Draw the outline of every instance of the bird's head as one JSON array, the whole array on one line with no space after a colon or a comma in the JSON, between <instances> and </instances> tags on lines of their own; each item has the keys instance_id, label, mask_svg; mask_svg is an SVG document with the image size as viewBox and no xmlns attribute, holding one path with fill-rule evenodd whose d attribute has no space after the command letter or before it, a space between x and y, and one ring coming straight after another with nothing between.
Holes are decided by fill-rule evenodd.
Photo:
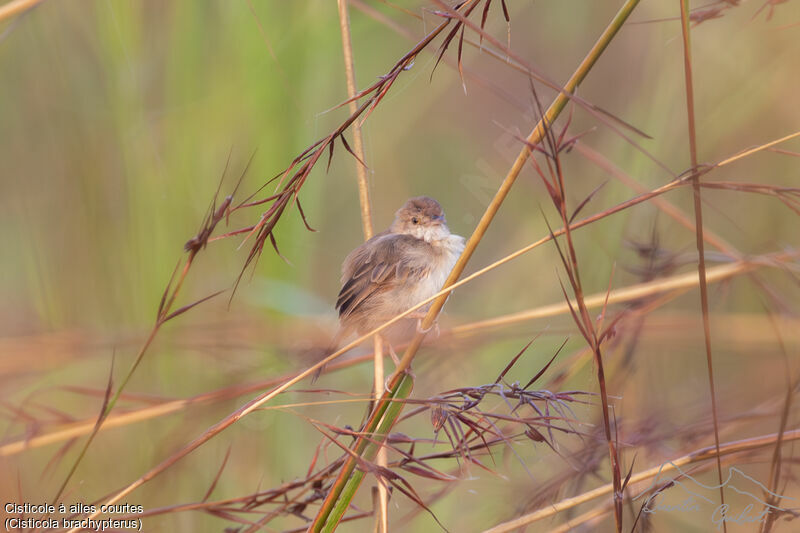
<instances>
[{"instance_id":1,"label":"bird's head","mask_svg":"<svg viewBox=\"0 0 800 533\"><path fill-rule=\"evenodd\" d=\"M431 197L419 196L408 200L396 213L395 219L390 229L394 233L411 235L429 242L437 241L447 238L450 234L441 205Z\"/></svg>"}]
</instances>

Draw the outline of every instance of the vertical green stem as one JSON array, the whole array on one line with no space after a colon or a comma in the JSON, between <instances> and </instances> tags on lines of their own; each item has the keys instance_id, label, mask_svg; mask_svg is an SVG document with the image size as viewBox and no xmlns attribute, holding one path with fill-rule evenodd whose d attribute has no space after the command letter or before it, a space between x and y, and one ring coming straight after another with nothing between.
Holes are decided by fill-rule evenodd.
<instances>
[{"instance_id":1,"label":"vertical green stem","mask_svg":"<svg viewBox=\"0 0 800 533\"><path fill-rule=\"evenodd\" d=\"M372 417L379 420L377 430L369 435L369 438L360 438L356 445L355 453L365 461L372 461L376 456L385 437L390 431L395 421L402 410L403 402L410 394L413 387L413 380L409 374L403 374L399 382L388 397L384 396L381 403L382 411L380 417ZM333 532L349 506L365 474L364 470L355 470L356 462L353 460L348 462L342 469L348 469L347 480L340 490L340 497L336 499L323 527L312 531Z\"/></svg>"}]
</instances>

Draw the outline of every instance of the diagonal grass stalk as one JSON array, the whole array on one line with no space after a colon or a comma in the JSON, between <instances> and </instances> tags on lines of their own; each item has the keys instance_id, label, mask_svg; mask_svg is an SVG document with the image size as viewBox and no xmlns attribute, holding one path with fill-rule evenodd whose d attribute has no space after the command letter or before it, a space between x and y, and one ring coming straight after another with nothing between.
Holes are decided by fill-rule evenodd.
<instances>
[{"instance_id":1,"label":"diagonal grass stalk","mask_svg":"<svg viewBox=\"0 0 800 533\"><path fill-rule=\"evenodd\" d=\"M568 93L561 91L544 114L542 120L534 127L520 153L468 241L462 254L445 283L445 289L457 281L532 152L532 147L543 139L548 125L553 123L569 101ZM403 406L394 400L406 398L412 387L412 378L407 371L421 344L425 334L417 333L405 352L389 383L389 390L376 406L365 428L365 433L380 442L382 428L391 427ZM350 504L363 478L363 472L354 474L356 459L351 456L346 461L337 479L332 486L309 531L334 531L344 511ZM622 26L637 4L639 0L627 0L565 85L565 91L574 92ZM360 438L353 447L354 452L363 460L372 461L377 450L368 439ZM434 301L421 326L422 330L432 327L448 296L442 295ZM460 13L450 10L453 16L461 17ZM449 9L443 3L438 2L445 9Z\"/></svg>"}]
</instances>

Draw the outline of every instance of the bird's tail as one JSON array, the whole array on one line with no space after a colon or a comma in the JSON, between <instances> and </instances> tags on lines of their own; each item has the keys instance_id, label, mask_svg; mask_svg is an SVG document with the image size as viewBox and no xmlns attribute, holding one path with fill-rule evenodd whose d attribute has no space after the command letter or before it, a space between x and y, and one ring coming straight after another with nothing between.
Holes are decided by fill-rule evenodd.
<instances>
[{"instance_id":1,"label":"bird's tail","mask_svg":"<svg viewBox=\"0 0 800 533\"><path fill-rule=\"evenodd\" d=\"M350 333L349 328L340 327L324 351L322 359L326 358L332 354L341 346L342 342ZM320 376L326 369L327 365L323 365L316 370L312 377L312 384L315 383Z\"/></svg>"}]
</instances>

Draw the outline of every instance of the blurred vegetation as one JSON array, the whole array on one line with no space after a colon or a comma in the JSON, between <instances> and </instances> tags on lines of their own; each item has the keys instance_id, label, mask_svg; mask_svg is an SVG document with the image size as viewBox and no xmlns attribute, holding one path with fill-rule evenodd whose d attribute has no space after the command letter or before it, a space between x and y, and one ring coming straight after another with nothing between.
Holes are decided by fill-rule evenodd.
<instances>
[{"instance_id":1,"label":"blurred vegetation","mask_svg":"<svg viewBox=\"0 0 800 533\"><path fill-rule=\"evenodd\" d=\"M348 116L345 109L332 109L347 98L336 4L332 1L168 2L111 1L47 2L0 26L0 254L0 401L49 419L63 415L80 419L96 417L102 399L63 390L66 385L104 391L114 355L115 376L127 370L152 325L159 300L186 242L198 230L231 153L222 193L227 194L255 151L240 197L250 194ZM237 383L263 380L308 365L307 350L326 343L335 328L334 306L342 258L362 240L353 158L338 149L328 172L320 163L300 194L313 234L292 208L281 220L275 235L285 262L268 247L228 305L227 293L166 325L126 391L150 398L184 398ZM375 228L384 229L407 196L427 194L442 202L452 231L468 236L517 153L534 120L528 78L465 45L466 95L454 63L453 45L431 77L436 47L423 54L364 124ZM788 2L756 12L760 4L749 2L693 27L693 42L699 159L708 163L799 130L800 3ZM682 52L677 2L643 2L582 85L579 95L647 133L651 140L626 132L645 150L638 150L597 119L576 107L570 130L648 190L663 184L676 175L689 168ZM247 417L126 500L150 508L202 500L229 448L232 454L213 497L235 497L305 475L321 435L303 419L286 412L263 411ZM635 368L626 380L612 381L620 419L650 420L662 433L710 419L698 293L692 290L664 306L635 346ZM765 287L746 277L711 287L712 332L722 424L784 393L787 374L780 339L789 355L789 376L797 379L798 329L784 326L780 338L771 331ZM568 335L570 355L584 347L568 315L520 324L427 348L417 361L414 397L424 398L450 388L490 382L529 339L545 331L511 373L523 384L545 364ZM244 402L251 394L101 433L67 491L66 499L92 501L129 483ZM629 243L652 241L679 258L677 273L696 269L695 235L647 203L575 232L586 293L640 283L640 259ZM530 487L571 466L543 444L530 444L485 462L501 476L474 469L431 509L452 532L493 526L526 510ZM554 80L565 80L618 7L614 1L509 2L511 48ZM456 291L446 306L442 328L562 301L556 249L548 244ZM746 256L798 248L798 215L770 196L705 189L705 225ZM416 43L382 22L385 18L417 39L439 21L426 2L397 0L421 21L382 1L363 0L381 19L350 7L358 86L368 86ZM468 268L470 272L548 234L539 206L553 224L557 219L540 181L530 168L522 175ZM59 444L0 459L0 501L43 501L52 497L75 456L75 446L54 463ZM233 285L249 248L238 237L211 243L193 268L179 306ZM634 196L634 192L574 150L563 158L572 206L607 181L581 215L594 213ZM798 187L800 158L765 151L714 173L712 179ZM147 518L150 531L217 531L234 524L198 511ZM796 320L800 295L795 275L770 269L759 276L783 305L782 318ZM372 370L364 364L322 377L321 387L368 394ZM310 407L303 412L327 423L357 426L365 404ZM778 417L754 417L747 425L731 425L723 441L775 432ZM586 355L561 385L566 390L595 391L598 382ZM676 435L657 449L667 458L713 442ZM10 409L0 427L9 439L33 428ZM505 40L507 29L498 4L488 16L487 31ZM434 531L434 522L422 512L396 529ZM667 198L692 217L692 190L680 189ZM389 506L393 521L416 507L397 493ZM657 530L704 531L702 524L664 521ZM256 223L251 212L232 216L228 231ZM292 391L277 404L326 399ZM597 422L595 408L575 409L581 420ZM559 493L565 497L592 487L593 480ZM442 487L419 483L424 500ZM432 436L424 420L412 426L419 436ZM657 454L637 458L637 466L650 466ZM281 527L301 527L303 522L288 516ZM800 152L797 139L777 148ZM343 531L361 531L359 523L342 525ZM765 481L768 464L752 473ZM785 489L800 498L796 481Z\"/></svg>"}]
</instances>

